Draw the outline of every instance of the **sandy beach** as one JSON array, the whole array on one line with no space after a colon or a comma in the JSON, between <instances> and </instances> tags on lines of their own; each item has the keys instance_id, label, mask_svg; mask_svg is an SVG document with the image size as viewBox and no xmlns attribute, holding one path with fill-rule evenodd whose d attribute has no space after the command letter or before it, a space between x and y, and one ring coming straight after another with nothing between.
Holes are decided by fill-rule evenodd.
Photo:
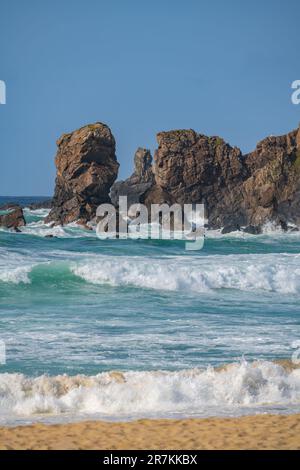
<instances>
[{"instance_id":1,"label":"sandy beach","mask_svg":"<svg viewBox=\"0 0 300 470\"><path fill-rule=\"evenodd\" d=\"M258 415L239 418L220 418L198 419L168 420L140 420L132 422L115 423L101 422L86 422L56 425L37 424L12 428L6 427L0 428L0 450L14 449L19 450L31 449L35 450L52 449L109 449L113 450L140 449L158 450L163 449L192 449L197 450L226 449L300 449L300 415Z\"/></svg>"}]
</instances>

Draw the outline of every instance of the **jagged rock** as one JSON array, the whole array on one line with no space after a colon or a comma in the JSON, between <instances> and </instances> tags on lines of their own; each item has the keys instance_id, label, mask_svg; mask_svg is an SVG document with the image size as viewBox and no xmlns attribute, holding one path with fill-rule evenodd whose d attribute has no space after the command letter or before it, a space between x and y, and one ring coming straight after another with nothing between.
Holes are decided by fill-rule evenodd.
<instances>
[{"instance_id":1,"label":"jagged rock","mask_svg":"<svg viewBox=\"0 0 300 470\"><path fill-rule=\"evenodd\" d=\"M109 191L117 176L119 166L115 152L115 140L108 126L99 122L81 128L69 134L65 134L57 141L58 149L55 162L57 170L55 193L52 204L52 208L46 222L53 221L57 224L65 224L79 220L86 222L90 221L95 215L97 208L100 204L110 202Z\"/></svg>"},{"instance_id":2,"label":"jagged rock","mask_svg":"<svg viewBox=\"0 0 300 470\"><path fill-rule=\"evenodd\" d=\"M118 181L112 186L110 195L113 204L117 207L120 196L127 196L128 206L141 202L144 195L151 186L153 185L154 179L152 168L152 157L149 149L138 148L134 157L134 173L129 178L124 181Z\"/></svg>"},{"instance_id":3,"label":"jagged rock","mask_svg":"<svg viewBox=\"0 0 300 470\"><path fill-rule=\"evenodd\" d=\"M144 203L150 209L151 204L181 204L204 203L209 228L224 228L223 233L245 226L244 232L253 233L261 233L262 225L271 220L285 229L290 222L293 226L300 225L300 130L296 129L288 134L277 137L269 137L261 141L253 152L245 155L236 147L232 147L219 137L208 137L191 130L176 130L157 133L158 148L155 152L153 165L149 150L139 148L135 155L135 171L128 180L116 182L111 189L111 200L116 207L120 195L128 196L128 205L135 203ZM97 206L103 202L109 202L108 192L117 175L118 165L115 155L115 142L109 128L103 124L98 123L63 136L58 142L56 189L51 213L47 220L63 223L79 220L84 224L93 218Z\"/></svg>"},{"instance_id":4,"label":"jagged rock","mask_svg":"<svg viewBox=\"0 0 300 470\"><path fill-rule=\"evenodd\" d=\"M230 224L232 225L227 225L223 228L221 232L222 234L226 234L237 231L240 231L240 226L237 224Z\"/></svg>"},{"instance_id":5,"label":"jagged rock","mask_svg":"<svg viewBox=\"0 0 300 470\"><path fill-rule=\"evenodd\" d=\"M299 225L300 221L300 129L296 129L290 133L279 137L269 137L263 140L259 143L254 151L245 156L245 164L247 167L249 176L241 187L243 199L243 203L248 221L254 225L263 223L269 220L273 220L284 228L290 222Z\"/></svg>"},{"instance_id":6,"label":"jagged rock","mask_svg":"<svg viewBox=\"0 0 300 470\"><path fill-rule=\"evenodd\" d=\"M199 134L192 130L176 130L178 131L161 132L157 135L158 145L154 158L155 166L154 173L157 188L150 190L146 197L147 203L159 203L159 192L163 193L162 202L168 200L182 204L204 203L210 225L219 228L226 225L237 224L242 225L244 221L240 206L240 196L237 190L238 183L246 177L247 173L241 152L238 148L230 146L218 137L209 137Z\"/></svg>"},{"instance_id":7,"label":"jagged rock","mask_svg":"<svg viewBox=\"0 0 300 470\"><path fill-rule=\"evenodd\" d=\"M250 234L257 235L262 233L262 227L260 226L250 225L244 228L243 227L243 232Z\"/></svg>"},{"instance_id":8,"label":"jagged rock","mask_svg":"<svg viewBox=\"0 0 300 470\"><path fill-rule=\"evenodd\" d=\"M153 203L204 203L210 228L232 227L235 231L237 226L260 226L270 220L284 227L289 222L300 225L300 130L298 129L286 135L278 137L269 137L260 142L253 152L243 156L239 149L231 146L218 137L209 137L199 134L192 130L181 130L161 132L157 135L158 145L154 158L155 184L148 190L143 199L148 206Z\"/></svg>"},{"instance_id":9,"label":"jagged rock","mask_svg":"<svg viewBox=\"0 0 300 470\"><path fill-rule=\"evenodd\" d=\"M49 199L42 201L36 202L29 205L29 209L31 210L44 209L51 209L53 203L52 199L49 198Z\"/></svg>"},{"instance_id":10,"label":"jagged rock","mask_svg":"<svg viewBox=\"0 0 300 470\"><path fill-rule=\"evenodd\" d=\"M22 208L19 206L14 205L14 206L9 207L10 211L6 214L2 215L0 215L0 226L3 226L7 228L14 229L14 230L19 232L18 227L25 226L26 224Z\"/></svg>"}]
</instances>

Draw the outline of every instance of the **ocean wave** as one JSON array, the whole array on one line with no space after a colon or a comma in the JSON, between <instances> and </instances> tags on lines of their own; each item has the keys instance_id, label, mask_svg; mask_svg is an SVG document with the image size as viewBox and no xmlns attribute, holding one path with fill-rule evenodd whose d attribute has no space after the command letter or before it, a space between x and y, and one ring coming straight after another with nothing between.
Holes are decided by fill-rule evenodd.
<instances>
[{"instance_id":1,"label":"ocean wave","mask_svg":"<svg viewBox=\"0 0 300 470\"><path fill-rule=\"evenodd\" d=\"M40 417L55 416L64 419L82 417L100 416L110 419L129 419L138 417L189 416L236 415L269 411L283 412L294 407L300 408L300 369L289 370L274 362L260 361L249 363L243 361L239 363L234 363L218 370L213 368L184 370L173 372L164 371L128 372L107 372L92 376L79 375L75 376L62 375L51 377L45 375L34 378L27 377L22 374L0 374L0 421L13 420L22 417L27 417L33 421Z\"/></svg>"},{"instance_id":2,"label":"ocean wave","mask_svg":"<svg viewBox=\"0 0 300 470\"><path fill-rule=\"evenodd\" d=\"M53 251L51 258L46 258L27 257L10 253L10 257L4 257L1 263L1 250L0 253L0 282L27 283L44 280L46 283L50 273L52 280L57 273L59 283L65 277L71 279L78 278L94 285L108 285L118 287L135 287L166 291L175 291L198 294L227 289L245 291L277 292L283 294L300 294L300 255L283 254L219 255L199 256L191 258L178 256L159 258L140 256L83 255L76 253L66 259L62 253Z\"/></svg>"},{"instance_id":3,"label":"ocean wave","mask_svg":"<svg viewBox=\"0 0 300 470\"><path fill-rule=\"evenodd\" d=\"M37 264L38 260L31 256L29 257L19 253L12 252L0 246L0 282L16 284L23 283L27 284L31 282L28 276L35 264Z\"/></svg>"},{"instance_id":4,"label":"ocean wave","mask_svg":"<svg viewBox=\"0 0 300 470\"><path fill-rule=\"evenodd\" d=\"M89 237L95 238L97 234L93 231L88 230L82 227L75 223L69 224L65 226L58 225L53 227L52 224L45 224L43 221L39 220L30 222L25 226L20 229L23 234L40 237L68 238L84 238Z\"/></svg>"},{"instance_id":5,"label":"ocean wave","mask_svg":"<svg viewBox=\"0 0 300 470\"><path fill-rule=\"evenodd\" d=\"M45 208L35 209L31 209L27 207L24 208L24 213L25 217L28 216L32 216L42 218L46 217L50 212L50 209Z\"/></svg>"},{"instance_id":6,"label":"ocean wave","mask_svg":"<svg viewBox=\"0 0 300 470\"><path fill-rule=\"evenodd\" d=\"M111 257L101 256L96 260L78 263L72 266L72 272L86 281L95 284L108 284L114 286L131 286L170 291L183 291L197 293L207 292L218 289L235 289L244 291L257 290L290 294L300 293L300 255L226 255L204 256L191 259L187 257L183 259L178 257L161 259L134 257Z\"/></svg>"},{"instance_id":7,"label":"ocean wave","mask_svg":"<svg viewBox=\"0 0 300 470\"><path fill-rule=\"evenodd\" d=\"M28 275L32 268L32 267L28 266L26 267L20 267L12 269L8 269L0 271L0 281L3 282L7 283L18 284L22 283L25 284L29 284L30 282Z\"/></svg>"}]
</instances>

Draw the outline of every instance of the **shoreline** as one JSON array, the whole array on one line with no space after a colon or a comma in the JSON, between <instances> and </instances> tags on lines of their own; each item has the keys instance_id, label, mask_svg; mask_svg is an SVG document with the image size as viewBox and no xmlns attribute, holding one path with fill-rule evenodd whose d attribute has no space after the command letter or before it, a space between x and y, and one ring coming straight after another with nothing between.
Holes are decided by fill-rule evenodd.
<instances>
[{"instance_id":1,"label":"shoreline","mask_svg":"<svg viewBox=\"0 0 300 470\"><path fill-rule=\"evenodd\" d=\"M0 427L0 450L107 450L149 450L172 450L176 449L203 450L256 450L293 450L300 449L300 414L284 415L275 415L268 414L229 418L165 419L143 419L135 421L123 422L90 421L62 424L36 424L13 427Z\"/></svg>"}]
</instances>

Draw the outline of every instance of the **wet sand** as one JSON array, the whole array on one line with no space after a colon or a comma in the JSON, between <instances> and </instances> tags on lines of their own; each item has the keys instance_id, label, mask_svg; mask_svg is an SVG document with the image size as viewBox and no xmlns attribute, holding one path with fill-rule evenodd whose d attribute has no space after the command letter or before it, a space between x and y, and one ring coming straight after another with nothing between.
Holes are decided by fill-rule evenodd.
<instances>
[{"instance_id":1,"label":"wet sand","mask_svg":"<svg viewBox=\"0 0 300 470\"><path fill-rule=\"evenodd\" d=\"M236 418L183 419L179 420L160 419L156 420L141 420L130 422L115 423L94 421L56 425L36 424L28 426L8 427L0 427L0 449L106 449L110 450L139 449L159 450L164 449L264 449L300 449L300 415L260 415Z\"/></svg>"}]
</instances>

